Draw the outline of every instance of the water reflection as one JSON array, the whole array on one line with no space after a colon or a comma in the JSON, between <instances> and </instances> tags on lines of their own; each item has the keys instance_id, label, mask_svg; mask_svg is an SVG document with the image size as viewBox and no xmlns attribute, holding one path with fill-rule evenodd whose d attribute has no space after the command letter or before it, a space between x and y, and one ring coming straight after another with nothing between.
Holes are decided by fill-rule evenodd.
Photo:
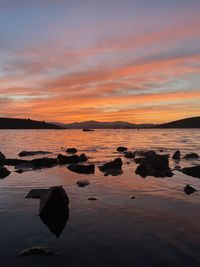
<instances>
[{"instance_id":1,"label":"water reflection","mask_svg":"<svg viewBox=\"0 0 200 267\"><path fill-rule=\"evenodd\" d=\"M59 213L55 215L56 214L51 214L43 213L39 214L40 217L42 221L49 229L54 235L55 233L56 238L59 238L64 229L69 218L69 208L65 210L67 211L65 212Z\"/></svg>"}]
</instances>

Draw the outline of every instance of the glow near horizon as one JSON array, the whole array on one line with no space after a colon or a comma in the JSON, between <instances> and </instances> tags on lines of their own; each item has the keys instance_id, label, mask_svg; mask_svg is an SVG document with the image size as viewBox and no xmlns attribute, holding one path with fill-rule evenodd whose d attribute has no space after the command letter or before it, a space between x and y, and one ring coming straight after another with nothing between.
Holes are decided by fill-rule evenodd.
<instances>
[{"instance_id":1,"label":"glow near horizon","mask_svg":"<svg viewBox=\"0 0 200 267\"><path fill-rule=\"evenodd\" d=\"M119 1L115 0L99 1L92 0L80 1L19 0L14 3L10 0L5 1L0 0L0 116L11 117L29 117L33 119L64 122L91 120L107 121L114 120L122 120L137 123L158 123L193 116L198 116L200 112L200 22L199 14L200 2L182 0L172 1L154 0L150 1L144 0L137 1L131 0Z\"/></svg>"}]
</instances>

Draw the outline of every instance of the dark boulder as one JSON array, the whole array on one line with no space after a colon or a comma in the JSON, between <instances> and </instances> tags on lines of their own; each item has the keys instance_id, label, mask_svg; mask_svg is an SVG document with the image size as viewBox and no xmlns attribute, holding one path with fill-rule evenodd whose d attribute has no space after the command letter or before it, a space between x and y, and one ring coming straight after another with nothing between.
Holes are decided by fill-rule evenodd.
<instances>
[{"instance_id":1,"label":"dark boulder","mask_svg":"<svg viewBox=\"0 0 200 267\"><path fill-rule=\"evenodd\" d=\"M41 155L48 154L52 154L52 152L44 151L23 151L18 154L19 156L20 157L31 156L38 155L43 154Z\"/></svg>"},{"instance_id":2,"label":"dark boulder","mask_svg":"<svg viewBox=\"0 0 200 267\"><path fill-rule=\"evenodd\" d=\"M173 174L170 169L169 166L169 164L168 155L160 155L153 153L150 153L146 154L146 157L140 158L140 165L137 167L135 172L139 175L144 178L148 176L161 177L169 177L173 176Z\"/></svg>"},{"instance_id":3,"label":"dark boulder","mask_svg":"<svg viewBox=\"0 0 200 267\"><path fill-rule=\"evenodd\" d=\"M70 148L66 149L66 152L70 154L74 154L77 153L78 150L75 148Z\"/></svg>"},{"instance_id":4,"label":"dark boulder","mask_svg":"<svg viewBox=\"0 0 200 267\"><path fill-rule=\"evenodd\" d=\"M53 186L55 187L51 187L45 192L47 193L43 194L40 200L39 213L41 215L45 216L49 216L51 215L56 216L56 214L65 213L66 213L67 209L68 209L69 199L65 191L62 186Z\"/></svg>"},{"instance_id":5,"label":"dark boulder","mask_svg":"<svg viewBox=\"0 0 200 267\"><path fill-rule=\"evenodd\" d=\"M8 174L9 176L11 172L5 167L1 166L0 167L0 179L2 179L8 176Z\"/></svg>"},{"instance_id":6,"label":"dark boulder","mask_svg":"<svg viewBox=\"0 0 200 267\"><path fill-rule=\"evenodd\" d=\"M89 185L90 184L88 180L79 180L78 182L77 180L77 185L80 187L84 187Z\"/></svg>"},{"instance_id":7,"label":"dark boulder","mask_svg":"<svg viewBox=\"0 0 200 267\"><path fill-rule=\"evenodd\" d=\"M199 157L200 156L196 153L189 153L187 154L182 158L187 159L198 159Z\"/></svg>"},{"instance_id":8,"label":"dark boulder","mask_svg":"<svg viewBox=\"0 0 200 267\"><path fill-rule=\"evenodd\" d=\"M124 152L128 150L127 147L126 147L120 146L122 147L118 147L117 150L119 152Z\"/></svg>"},{"instance_id":9,"label":"dark boulder","mask_svg":"<svg viewBox=\"0 0 200 267\"><path fill-rule=\"evenodd\" d=\"M200 178L200 165L196 165L198 166L186 167L180 170L185 174L196 178Z\"/></svg>"},{"instance_id":10,"label":"dark boulder","mask_svg":"<svg viewBox=\"0 0 200 267\"><path fill-rule=\"evenodd\" d=\"M122 158L116 158L116 159L107 163L106 163L99 167L100 171L105 172L106 172L106 173L110 171L112 172L112 170L122 170L122 167L123 163L121 159Z\"/></svg>"},{"instance_id":11,"label":"dark boulder","mask_svg":"<svg viewBox=\"0 0 200 267\"><path fill-rule=\"evenodd\" d=\"M172 159L176 160L180 160L180 151L178 150L173 154Z\"/></svg>"},{"instance_id":12,"label":"dark boulder","mask_svg":"<svg viewBox=\"0 0 200 267\"><path fill-rule=\"evenodd\" d=\"M4 154L1 152L0 153L0 166L4 166L6 158Z\"/></svg>"},{"instance_id":13,"label":"dark boulder","mask_svg":"<svg viewBox=\"0 0 200 267\"><path fill-rule=\"evenodd\" d=\"M184 188L184 190L185 194L189 195L195 192L196 191L198 191L196 189L189 185L186 185Z\"/></svg>"},{"instance_id":14,"label":"dark boulder","mask_svg":"<svg viewBox=\"0 0 200 267\"><path fill-rule=\"evenodd\" d=\"M67 167L70 171L72 171L78 173L93 174L95 171L95 166L94 164L86 165L76 164L72 164Z\"/></svg>"},{"instance_id":15,"label":"dark boulder","mask_svg":"<svg viewBox=\"0 0 200 267\"><path fill-rule=\"evenodd\" d=\"M55 158L37 158L39 159L34 159L30 162L33 168L33 169L42 168L47 168L52 167L56 165L57 165L57 159Z\"/></svg>"},{"instance_id":16,"label":"dark boulder","mask_svg":"<svg viewBox=\"0 0 200 267\"><path fill-rule=\"evenodd\" d=\"M5 165L10 166L19 166L23 164L23 165L27 164L31 164L31 161L29 160L13 159L8 158L8 159L5 160Z\"/></svg>"},{"instance_id":17,"label":"dark boulder","mask_svg":"<svg viewBox=\"0 0 200 267\"><path fill-rule=\"evenodd\" d=\"M80 156L77 155L67 156L60 154L57 157L58 163L61 164L67 164L78 163L87 161L88 159L85 154L81 154Z\"/></svg>"}]
</instances>

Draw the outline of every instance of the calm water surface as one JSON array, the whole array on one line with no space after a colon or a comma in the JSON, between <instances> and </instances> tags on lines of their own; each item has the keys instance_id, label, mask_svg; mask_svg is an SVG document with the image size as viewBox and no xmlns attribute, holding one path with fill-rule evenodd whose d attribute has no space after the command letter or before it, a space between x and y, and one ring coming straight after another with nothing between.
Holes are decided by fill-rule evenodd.
<instances>
[{"instance_id":1,"label":"calm water surface","mask_svg":"<svg viewBox=\"0 0 200 267\"><path fill-rule=\"evenodd\" d=\"M144 179L135 174L136 164L131 160L123 158L123 174L119 176L110 176L106 177L98 170L98 166L121 155L115 151L118 146L127 146L129 150L144 149L153 149L161 153L168 153L172 155L178 148L184 154L190 152L200 153L200 130L97 130L93 132L83 132L79 130L0 130L0 149L7 157L18 158L18 153L23 150L47 150L53 152L53 157L60 153L66 154L63 148L76 147L80 153L84 153L90 157L89 162L97 164L95 175L82 175L70 172L65 166L58 166L47 169L25 172L18 175L11 166L11 175L0 181L0 229L1 243L0 262L1 266L53 266L183 266L200 266L199 246L200 242L200 180L175 171L172 178L158 178L148 177ZM32 188L47 188L54 185L63 185L70 199L70 208L69 219L61 236L57 239L42 222L38 215L38 200L23 198ZM59 249L60 255L51 257L35 256L24 258L19 257L18 253L23 249L34 245L55 247ZM183 188L187 183L193 186L199 191L189 196L184 194ZM79 188L76 184L76 180L85 179L90 180L90 185L84 188ZM181 167L199 164L200 160L190 161L182 160L180 163ZM88 197L97 197L98 201L88 201ZM175 167L177 163L170 161L171 168ZM130 195L135 195L136 199L130 199Z\"/></svg>"}]
</instances>

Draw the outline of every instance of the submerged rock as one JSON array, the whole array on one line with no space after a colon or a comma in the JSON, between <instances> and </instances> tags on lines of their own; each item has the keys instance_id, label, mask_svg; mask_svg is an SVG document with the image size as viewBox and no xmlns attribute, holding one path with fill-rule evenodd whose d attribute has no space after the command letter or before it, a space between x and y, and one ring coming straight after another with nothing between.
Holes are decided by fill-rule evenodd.
<instances>
[{"instance_id":1,"label":"submerged rock","mask_svg":"<svg viewBox=\"0 0 200 267\"><path fill-rule=\"evenodd\" d=\"M87 161L88 159L85 154L81 154L80 156L77 155L67 156L60 154L57 157L58 163L61 164L67 164L78 163Z\"/></svg>"},{"instance_id":2,"label":"submerged rock","mask_svg":"<svg viewBox=\"0 0 200 267\"><path fill-rule=\"evenodd\" d=\"M5 177L9 176L11 172L5 167L1 166L0 167L0 179L4 179Z\"/></svg>"},{"instance_id":3,"label":"submerged rock","mask_svg":"<svg viewBox=\"0 0 200 267\"><path fill-rule=\"evenodd\" d=\"M56 248L46 247L30 247L32 248L28 248L22 251L21 251L19 255L22 256L38 255L42 255L49 256L55 255L57 254L57 250Z\"/></svg>"},{"instance_id":4,"label":"submerged rock","mask_svg":"<svg viewBox=\"0 0 200 267\"><path fill-rule=\"evenodd\" d=\"M94 164L88 165L74 164L72 164L67 167L70 171L72 171L78 173L80 173L91 174L95 172L95 166Z\"/></svg>"},{"instance_id":5,"label":"submerged rock","mask_svg":"<svg viewBox=\"0 0 200 267\"><path fill-rule=\"evenodd\" d=\"M122 167L123 163L121 159L122 158L116 158L116 159L107 163L106 163L99 167L100 171L108 173L109 172L111 172L117 170L122 170Z\"/></svg>"},{"instance_id":6,"label":"submerged rock","mask_svg":"<svg viewBox=\"0 0 200 267\"><path fill-rule=\"evenodd\" d=\"M180 170L185 174L196 178L200 178L200 165L196 165L198 166L186 167Z\"/></svg>"},{"instance_id":7,"label":"submerged rock","mask_svg":"<svg viewBox=\"0 0 200 267\"><path fill-rule=\"evenodd\" d=\"M23 151L18 154L20 156L18 157L32 156L42 154L52 154L52 152L46 151Z\"/></svg>"},{"instance_id":8,"label":"submerged rock","mask_svg":"<svg viewBox=\"0 0 200 267\"><path fill-rule=\"evenodd\" d=\"M49 190L47 189L33 189L24 197L26 198L41 199L44 194Z\"/></svg>"},{"instance_id":9,"label":"submerged rock","mask_svg":"<svg viewBox=\"0 0 200 267\"><path fill-rule=\"evenodd\" d=\"M78 182L77 180L77 185L80 187L84 187L89 185L90 184L88 180L79 180Z\"/></svg>"},{"instance_id":10,"label":"submerged rock","mask_svg":"<svg viewBox=\"0 0 200 267\"><path fill-rule=\"evenodd\" d=\"M173 172L172 174L170 167L169 169L169 164L168 155L159 155L154 152L149 152L151 153L146 153L146 156L142 158L141 157L139 163L141 164L137 167L135 172L139 175L144 178L148 176L161 177L169 177L173 176Z\"/></svg>"},{"instance_id":11,"label":"submerged rock","mask_svg":"<svg viewBox=\"0 0 200 267\"><path fill-rule=\"evenodd\" d=\"M118 147L117 150L119 152L124 152L128 150L128 148L126 147L120 146L122 147Z\"/></svg>"},{"instance_id":12,"label":"submerged rock","mask_svg":"<svg viewBox=\"0 0 200 267\"><path fill-rule=\"evenodd\" d=\"M43 194L40 200L39 213L39 215L44 215L49 216L47 215L52 215L56 216L56 214L62 213L66 213L67 208L68 210L69 199L65 191L62 186L53 186L55 187L51 187L45 192L47 193Z\"/></svg>"},{"instance_id":13,"label":"submerged rock","mask_svg":"<svg viewBox=\"0 0 200 267\"><path fill-rule=\"evenodd\" d=\"M88 200L93 201L98 200L98 198L96 197L89 197Z\"/></svg>"},{"instance_id":14,"label":"submerged rock","mask_svg":"<svg viewBox=\"0 0 200 267\"><path fill-rule=\"evenodd\" d=\"M6 158L4 154L1 152L0 153L0 166L4 166Z\"/></svg>"},{"instance_id":15,"label":"submerged rock","mask_svg":"<svg viewBox=\"0 0 200 267\"><path fill-rule=\"evenodd\" d=\"M198 159L199 157L200 156L196 153L189 153L187 154L182 158L187 159Z\"/></svg>"},{"instance_id":16,"label":"submerged rock","mask_svg":"<svg viewBox=\"0 0 200 267\"><path fill-rule=\"evenodd\" d=\"M66 152L70 154L78 153L76 152L79 151L75 148L70 148L66 149Z\"/></svg>"},{"instance_id":17,"label":"submerged rock","mask_svg":"<svg viewBox=\"0 0 200 267\"><path fill-rule=\"evenodd\" d=\"M195 192L196 191L198 191L196 189L189 185L186 185L184 188L184 192L188 195L189 195Z\"/></svg>"},{"instance_id":18,"label":"submerged rock","mask_svg":"<svg viewBox=\"0 0 200 267\"><path fill-rule=\"evenodd\" d=\"M176 160L180 160L180 151L178 150L173 154L172 159Z\"/></svg>"}]
</instances>

